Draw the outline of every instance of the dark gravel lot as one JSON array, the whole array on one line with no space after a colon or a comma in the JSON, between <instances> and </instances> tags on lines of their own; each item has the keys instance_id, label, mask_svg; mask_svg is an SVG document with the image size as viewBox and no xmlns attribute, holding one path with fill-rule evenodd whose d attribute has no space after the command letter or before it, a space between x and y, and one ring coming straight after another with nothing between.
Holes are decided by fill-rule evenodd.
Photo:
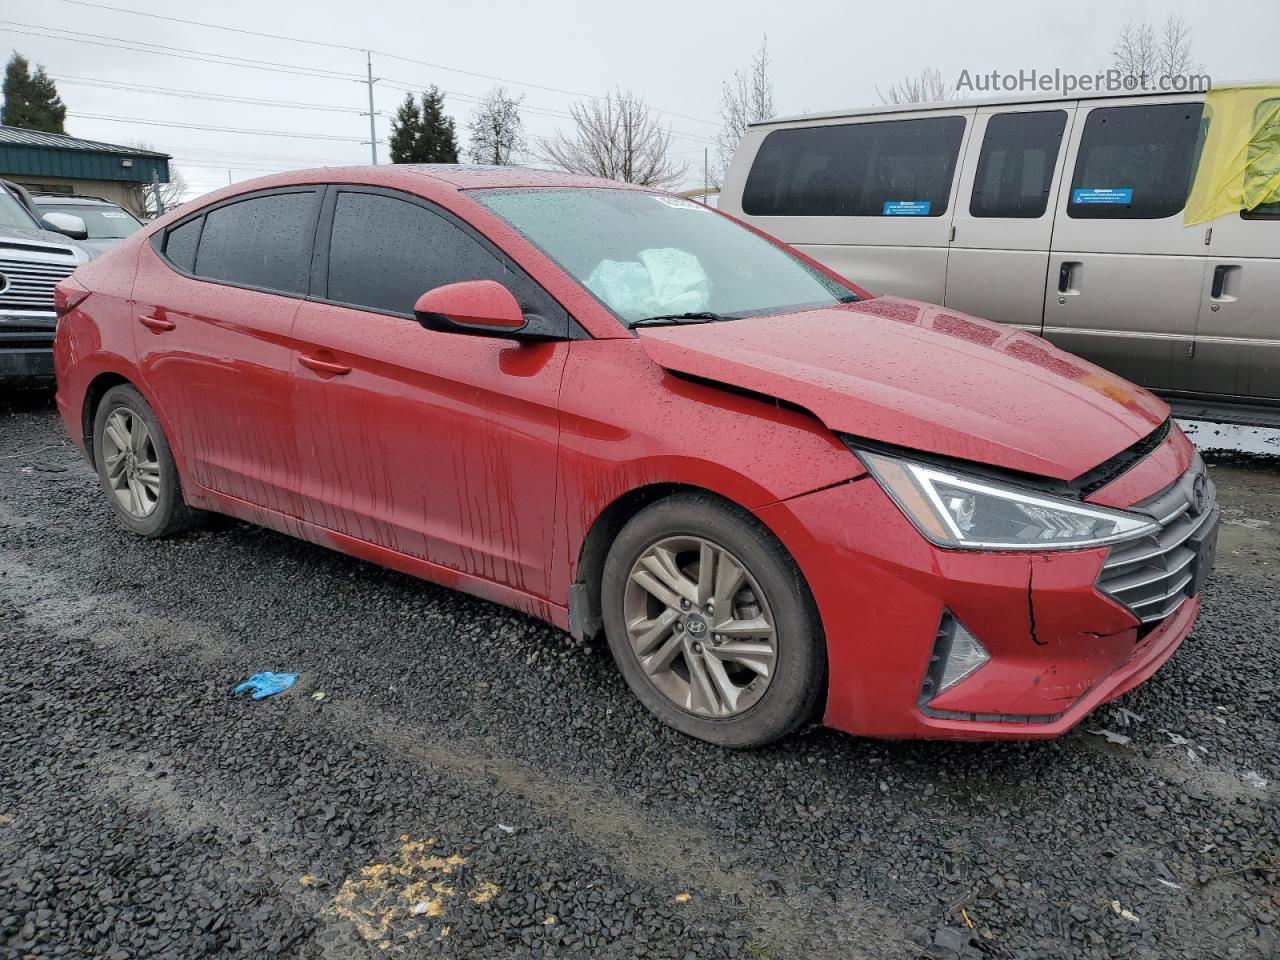
<instances>
[{"instance_id":1,"label":"dark gravel lot","mask_svg":"<svg viewBox=\"0 0 1280 960\"><path fill-rule=\"evenodd\" d=\"M901 744L859 740L816 728L759 753L729 753L667 731L632 701L603 647L586 645L510 611L230 520L169 542L136 541L115 526L93 476L65 439L46 394L0 397L0 769L0 956L7 958L384 957L1112 958L1280 957L1280 814L1277 809L1280 652L1280 466L1240 459L1214 466L1228 520L1204 616L1190 641L1154 679L1058 741L1032 744ZM256 670L296 670L303 676L290 692L258 703L233 699L230 688ZM1130 736L1124 745L1087 732L1101 727Z\"/></svg>"}]
</instances>

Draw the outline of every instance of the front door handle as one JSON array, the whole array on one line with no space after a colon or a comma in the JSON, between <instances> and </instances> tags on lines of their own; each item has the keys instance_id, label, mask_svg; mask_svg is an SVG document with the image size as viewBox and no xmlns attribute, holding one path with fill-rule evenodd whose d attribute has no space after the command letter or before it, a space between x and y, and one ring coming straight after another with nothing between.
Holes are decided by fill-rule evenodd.
<instances>
[{"instance_id":1,"label":"front door handle","mask_svg":"<svg viewBox=\"0 0 1280 960\"><path fill-rule=\"evenodd\" d=\"M1212 300L1235 300L1238 289L1238 278L1241 272L1241 265L1216 265L1213 276L1210 296Z\"/></svg>"},{"instance_id":2,"label":"front door handle","mask_svg":"<svg viewBox=\"0 0 1280 960\"><path fill-rule=\"evenodd\" d=\"M322 375L337 376L350 374L352 367L312 356L300 355L298 359L300 364Z\"/></svg>"},{"instance_id":3,"label":"front door handle","mask_svg":"<svg viewBox=\"0 0 1280 960\"><path fill-rule=\"evenodd\" d=\"M175 329L176 325L174 322L165 318L147 315L139 315L137 319L142 324L157 334Z\"/></svg>"},{"instance_id":4,"label":"front door handle","mask_svg":"<svg viewBox=\"0 0 1280 960\"><path fill-rule=\"evenodd\" d=\"M1080 291L1073 285L1078 278L1080 262L1063 261L1060 266L1058 282L1058 292L1063 294L1070 293L1077 293Z\"/></svg>"}]
</instances>

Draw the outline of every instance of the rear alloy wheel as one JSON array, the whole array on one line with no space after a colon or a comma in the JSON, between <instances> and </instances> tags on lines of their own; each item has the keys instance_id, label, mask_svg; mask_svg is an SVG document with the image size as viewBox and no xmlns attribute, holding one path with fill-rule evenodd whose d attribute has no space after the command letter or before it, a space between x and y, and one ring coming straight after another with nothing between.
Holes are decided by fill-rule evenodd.
<instances>
[{"instance_id":1,"label":"rear alloy wheel","mask_svg":"<svg viewBox=\"0 0 1280 960\"><path fill-rule=\"evenodd\" d=\"M150 538L167 536L197 526L205 514L188 506L184 500L174 459L160 423L150 405L132 385L123 384L110 388L103 396L96 411L93 432L93 456L102 486L119 521L132 532Z\"/></svg>"},{"instance_id":2,"label":"rear alloy wheel","mask_svg":"<svg viewBox=\"0 0 1280 960\"><path fill-rule=\"evenodd\" d=\"M772 534L748 513L709 494L677 494L645 508L623 527L611 548L604 570L602 600L606 632L614 657L633 692L660 719L684 733L726 746L743 747L761 745L785 735L812 716L825 674L825 647L811 595L790 556Z\"/></svg>"}]
</instances>

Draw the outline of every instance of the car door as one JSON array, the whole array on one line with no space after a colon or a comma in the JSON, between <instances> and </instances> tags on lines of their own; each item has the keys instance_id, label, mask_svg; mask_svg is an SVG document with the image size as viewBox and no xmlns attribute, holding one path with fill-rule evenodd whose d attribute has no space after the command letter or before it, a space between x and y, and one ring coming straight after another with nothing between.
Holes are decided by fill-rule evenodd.
<instances>
[{"instance_id":1,"label":"car door","mask_svg":"<svg viewBox=\"0 0 1280 960\"><path fill-rule=\"evenodd\" d=\"M176 223L144 248L133 293L136 322L134 340L144 383L172 432L177 448L195 482L211 491L291 516L299 516L297 447L293 424L290 334L297 309L307 292L315 226L320 208L321 189L311 187L283 189L234 198Z\"/></svg>"},{"instance_id":2,"label":"car door","mask_svg":"<svg viewBox=\"0 0 1280 960\"><path fill-rule=\"evenodd\" d=\"M480 235L443 209L409 195L378 188L331 187L317 250L313 298L301 307L294 330L295 420L301 458L304 519L344 535L546 598L556 489L559 385L568 350L569 316L547 293ZM494 279L511 289L531 323L553 337L535 342L427 330L413 317L412 304L429 288L469 279Z\"/></svg>"},{"instance_id":3,"label":"car door","mask_svg":"<svg viewBox=\"0 0 1280 960\"><path fill-rule=\"evenodd\" d=\"M1280 401L1280 202L1268 202L1249 209L1220 216L1212 222L1208 257L1192 362L1190 388L1194 393L1233 399ZM1278 162L1274 152L1278 134L1275 116L1276 101L1268 98L1256 106L1254 136L1248 150L1253 176L1265 181ZM1259 153L1271 162L1259 162Z\"/></svg>"},{"instance_id":4,"label":"car door","mask_svg":"<svg viewBox=\"0 0 1280 960\"><path fill-rule=\"evenodd\" d=\"M1080 102L1066 164L1073 174L1062 179L1046 287L1043 334L1051 341L1144 386L1164 390L1186 389L1204 276L1205 252L1204 228L1184 228L1182 218L1203 137L1203 101L1160 97L1147 99L1117 98Z\"/></svg>"},{"instance_id":5,"label":"car door","mask_svg":"<svg viewBox=\"0 0 1280 960\"><path fill-rule=\"evenodd\" d=\"M979 108L965 158L957 198L946 278L945 306L1038 332L1042 325L1046 279L1058 187L1063 165L1063 145L1074 114L1074 103L1052 105L1030 104Z\"/></svg>"}]
</instances>

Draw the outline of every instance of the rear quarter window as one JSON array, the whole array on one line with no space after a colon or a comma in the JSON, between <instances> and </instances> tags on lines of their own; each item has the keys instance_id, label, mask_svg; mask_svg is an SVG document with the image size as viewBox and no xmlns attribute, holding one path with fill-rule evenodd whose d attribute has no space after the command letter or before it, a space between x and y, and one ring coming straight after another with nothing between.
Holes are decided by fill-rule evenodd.
<instances>
[{"instance_id":1,"label":"rear quarter window","mask_svg":"<svg viewBox=\"0 0 1280 960\"><path fill-rule=\"evenodd\" d=\"M952 182L965 127L964 117L926 117L922 118L776 130L765 136L744 186L743 211L751 216L942 216L948 209Z\"/></svg>"},{"instance_id":2,"label":"rear quarter window","mask_svg":"<svg viewBox=\"0 0 1280 960\"><path fill-rule=\"evenodd\" d=\"M169 231L166 235L163 248L164 256L177 268L187 273L192 273L194 269L197 247L204 218L197 217Z\"/></svg>"}]
</instances>

